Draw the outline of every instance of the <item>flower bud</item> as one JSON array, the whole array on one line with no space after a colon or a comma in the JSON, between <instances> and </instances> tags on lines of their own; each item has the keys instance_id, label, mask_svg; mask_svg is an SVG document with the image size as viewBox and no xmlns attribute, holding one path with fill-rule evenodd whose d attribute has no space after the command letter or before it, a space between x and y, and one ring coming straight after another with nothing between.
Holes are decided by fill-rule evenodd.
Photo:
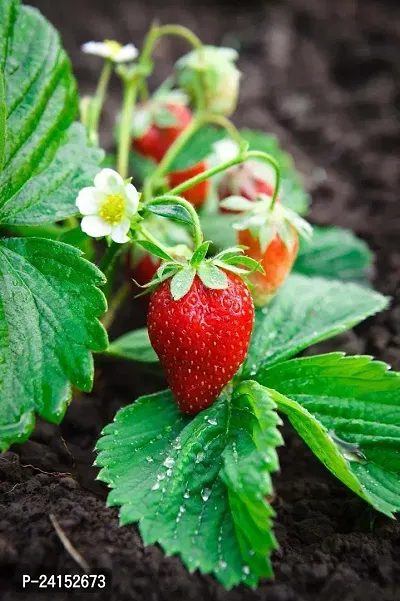
<instances>
[{"instance_id":1,"label":"flower bud","mask_svg":"<svg viewBox=\"0 0 400 601\"><path fill-rule=\"evenodd\" d=\"M179 84L195 102L203 93L205 104L205 109L211 113L227 116L231 115L236 108L238 100L240 72L234 63L238 56L237 52L233 49L210 46L205 46L190 52L177 62L178 80Z\"/></svg>"}]
</instances>

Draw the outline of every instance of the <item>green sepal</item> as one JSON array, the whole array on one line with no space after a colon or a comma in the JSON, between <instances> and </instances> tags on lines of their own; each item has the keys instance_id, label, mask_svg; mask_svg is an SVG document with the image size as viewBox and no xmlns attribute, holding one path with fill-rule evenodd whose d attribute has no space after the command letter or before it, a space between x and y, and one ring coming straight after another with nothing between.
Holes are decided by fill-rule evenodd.
<instances>
[{"instance_id":1,"label":"green sepal","mask_svg":"<svg viewBox=\"0 0 400 601\"><path fill-rule=\"evenodd\" d=\"M172 277L171 284L171 293L174 300L177 301L184 297L190 290L194 280L196 273L196 269L190 265L187 265L181 269Z\"/></svg>"},{"instance_id":2,"label":"green sepal","mask_svg":"<svg viewBox=\"0 0 400 601\"><path fill-rule=\"evenodd\" d=\"M165 251L155 244L147 240L137 239L136 242L138 244L147 251L165 261L169 261L173 262L174 258Z\"/></svg>"},{"instance_id":3,"label":"green sepal","mask_svg":"<svg viewBox=\"0 0 400 601\"><path fill-rule=\"evenodd\" d=\"M174 205L166 203L161 204L150 204L146 205L146 209L152 213L159 216L163 217L189 225L193 224L192 218L189 212L185 207L178 205Z\"/></svg>"},{"instance_id":4,"label":"green sepal","mask_svg":"<svg viewBox=\"0 0 400 601\"><path fill-rule=\"evenodd\" d=\"M193 254L190 263L192 266L197 267L205 258L207 254L209 247L211 243L210 241L206 241L201 244L196 250Z\"/></svg>"},{"instance_id":5,"label":"green sepal","mask_svg":"<svg viewBox=\"0 0 400 601\"><path fill-rule=\"evenodd\" d=\"M207 288L214 289L224 289L228 287L228 282L226 274L219 268L211 262L202 262L198 267L198 274L202 282Z\"/></svg>"}]
</instances>

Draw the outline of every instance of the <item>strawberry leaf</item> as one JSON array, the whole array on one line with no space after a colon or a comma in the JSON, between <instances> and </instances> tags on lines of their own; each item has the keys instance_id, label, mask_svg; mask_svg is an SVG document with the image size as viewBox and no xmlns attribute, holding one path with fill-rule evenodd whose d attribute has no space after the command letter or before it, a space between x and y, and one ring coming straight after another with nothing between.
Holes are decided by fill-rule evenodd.
<instances>
[{"instance_id":1,"label":"strawberry leaf","mask_svg":"<svg viewBox=\"0 0 400 601\"><path fill-rule=\"evenodd\" d=\"M136 243L147 251L165 261L169 261L174 262L173 257L167 253L157 245L147 240L137 239Z\"/></svg>"},{"instance_id":2,"label":"strawberry leaf","mask_svg":"<svg viewBox=\"0 0 400 601\"><path fill-rule=\"evenodd\" d=\"M147 328L141 328L128 333L111 342L107 350L107 354L137 362L154 363L158 362L158 358L150 343Z\"/></svg>"},{"instance_id":3,"label":"strawberry leaf","mask_svg":"<svg viewBox=\"0 0 400 601\"><path fill-rule=\"evenodd\" d=\"M247 359L242 372L247 377L256 375L258 368L282 361L295 355L307 347L334 336L349 329L387 306L387 299L378 293L355 284L325 280L321 278L309 278L299 275L291 275L270 305L256 311L255 325Z\"/></svg>"},{"instance_id":4,"label":"strawberry leaf","mask_svg":"<svg viewBox=\"0 0 400 601\"><path fill-rule=\"evenodd\" d=\"M90 350L101 351L107 347L107 336L102 326L96 318L105 312L106 306L104 296L97 286L104 284L104 277L95 266L81 258L80 251L68 245L40 238L10 239L0 240L0 449L5 449L13 442L26 440L33 428L35 412L48 421L56 423L61 422L71 395L71 384L81 390L90 391L93 379L93 361Z\"/></svg>"},{"instance_id":5,"label":"strawberry leaf","mask_svg":"<svg viewBox=\"0 0 400 601\"><path fill-rule=\"evenodd\" d=\"M177 301L184 297L189 291L193 283L194 278L196 274L196 269L190 265L187 265L181 269L172 277L171 282L171 294L175 301Z\"/></svg>"},{"instance_id":6,"label":"strawberry leaf","mask_svg":"<svg viewBox=\"0 0 400 601\"><path fill-rule=\"evenodd\" d=\"M190 259L190 264L195 267L199 265L205 258L207 254L210 244L209 240L201 244L196 250L193 254L191 260Z\"/></svg>"},{"instance_id":7,"label":"strawberry leaf","mask_svg":"<svg viewBox=\"0 0 400 601\"><path fill-rule=\"evenodd\" d=\"M260 369L256 380L280 391L285 397L269 392L281 411L287 414L294 427L327 468L355 492L378 510L391 517L400 509L400 374L388 371L387 365L364 356L345 357L341 352L293 360Z\"/></svg>"},{"instance_id":8,"label":"strawberry leaf","mask_svg":"<svg viewBox=\"0 0 400 601\"><path fill-rule=\"evenodd\" d=\"M272 575L269 553L277 546L271 531L273 511L265 498L272 493L270 473L279 467L275 447L283 443L277 428L279 422L274 403L265 389L254 382L244 382L234 393L232 399L222 398L206 411L199 414L192 420L179 411L169 391L138 399L136 403L119 411L113 424L108 425L97 445L99 452L96 464L103 467L98 477L112 487L107 504L121 506L120 515L121 524L138 523L144 544L149 545L158 542L168 554L180 554L189 570L199 569L204 573L213 573L227 589L242 582L254 586L260 577Z\"/></svg>"},{"instance_id":9,"label":"strawberry leaf","mask_svg":"<svg viewBox=\"0 0 400 601\"><path fill-rule=\"evenodd\" d=\"M20 6L19 0L3 0L0 5L0 67L3 71L6 109L6 121L3 169L0 175L0 223L29 225L55 222L78 213L75 202L78 191L92 181L104 152L88 147L84 127L73 121L77 113L77 92L68 57L61 46L58 33L36 9L26 6Z\"/></svg>"},{"instance_id":10,"label":"strawberry leaf","mask_svg":"<svg viewBox=\"0 0 400 601\"><path fill-rule=\"evenodd\" d=\"M368 269L371 267L373 256L366 243L355 236L352 232L336 227L325 228L313 226L313 237L311 241L300 240L300 251L293 270L306 275L318 275L333 279L339 279L343 281L365 281Z\"/></svg>"},{"instance_id":11,"label":"strawberry leaf","mask_svg":"<svg viewBox=\"0 0 400 601\"><path fill-rule=\"evenodd\" d=\"M192 218L188 210L184 207L180 205L175 205L166 203L164 204L152 204L146 205L146 209L147 209L152 213L159 216L174 220L175 221L189 225L193 224Z\"/></svg>"}]
</instances>

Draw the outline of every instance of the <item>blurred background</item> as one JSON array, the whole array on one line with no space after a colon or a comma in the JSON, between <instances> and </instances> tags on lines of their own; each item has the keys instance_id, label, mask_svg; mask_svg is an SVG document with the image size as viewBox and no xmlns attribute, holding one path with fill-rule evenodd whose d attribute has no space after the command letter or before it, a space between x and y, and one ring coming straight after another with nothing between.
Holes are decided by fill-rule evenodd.
<instances>
[{"instance_id":1,"label":"blurred background","mask_svg":"<svg viewBox=\"0 0 400 601\"><path fill-rule=\"evenodd\" d=\"M239 108L233 119L237 124L274 133L293 157L313 198L311 218L315 223L340 225L352 229L367 241L378 254L376 284L381 291L396 297L392 310L377 319L378 324L365 332L366 340L356 351L374 353L400 369L400 253L398 239L400 228L400 2L395 0L254 0L246 2L235 0L172 0L168 3L155 0L29 0L49 18L60 31L66 48L71 57L82 93L93 92L101 65L99 58L83 55L79 48L87 40L116 39L123 43L132 42L139 47L153 19L166 23L178 23L188 26L207 43L231 45L240 51L239 65L243 73ZM171 38L164 38L156 48L156 71L153 78L154 86L169 75L176 59L188 50L186 44ZM120 105L120 83L115 77L103 121L102 144L108 147L112 144L112 123Z\"/></svg>"}]
</instances>

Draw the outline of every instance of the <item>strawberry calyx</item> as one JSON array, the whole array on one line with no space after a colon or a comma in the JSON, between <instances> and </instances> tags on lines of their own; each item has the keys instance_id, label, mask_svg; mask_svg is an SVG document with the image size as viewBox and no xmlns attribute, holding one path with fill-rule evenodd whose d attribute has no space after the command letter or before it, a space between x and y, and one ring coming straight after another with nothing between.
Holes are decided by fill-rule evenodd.
<instances>
[{"instance_id":1,"label":"strawberry calyx","mask_svg":"<svg viewBox=\"0 0 400 601\"><path fill-rule=\"evenodd\" d=\"M312 235L312 229L311 225L294 211L278 202L274 202L272 198L264 194L259 194L257 201L251 201L241 196L232 196L225 199L219 204L224 208L242 213L242 218L232 226L238 231L249 230L254 238L258 240L263 253L272 241L277 235L281 240L288 249L292 248L294 241L294 236L297 234L308 241Z\"/></svg>"},{"instance_id":2,"label":"strawberry calyx","mask_svg":"<svg viewBox=\"0 0 400 601\"><path fill-rule=\"evenodd\" d=\"M186 253L186 256L168 252L148 240L137 240L138 244L161 259L162 263L158 269L153 279L147 284L141 287L145 289L141 294L145 294L153 290L164 281L170 279L171 293L174 300L178 301L188 293L192 286L195 277L197 274L204 286L211 289L220 290L228 288L229 282L225 272L232 272L244 278L256 271L264 272L260 263L244 254L244 249L239 246L229 248L222 251L213 257L207 258L207 255L211 241L206 241L200 244L194 252Z\"/></svg>"}]
</instances>

